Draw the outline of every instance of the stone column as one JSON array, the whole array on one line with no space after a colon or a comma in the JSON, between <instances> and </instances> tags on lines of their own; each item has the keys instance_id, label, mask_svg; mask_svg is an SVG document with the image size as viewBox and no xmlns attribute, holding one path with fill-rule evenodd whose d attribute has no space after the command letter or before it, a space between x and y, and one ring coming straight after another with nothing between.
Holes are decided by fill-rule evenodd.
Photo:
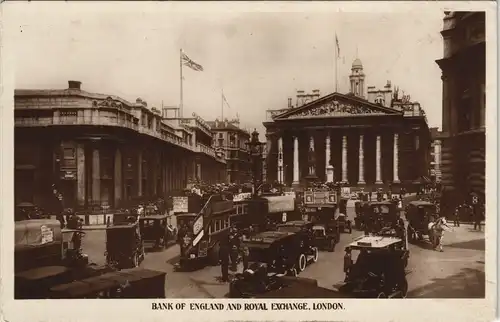
<instances>
[{"instance_id":1,"label":"stone column","mask_svg":"<svg viewBox=\"0 0 500 322\"><path fill-rule=\"evenodd\" d=\"M393 181L394 183L398 183L400 182L399 175L399 158L398 139L398 133L394 133L394 137L393 156Z\"/></svg>"},{"instance_id":2,"label":"stone column","mask_svg":"<svg viewBox=\"0 0 500 322\"><path fill-rule=\"evenodd\" d=\"M114 165L114 204L115 208L118 207L122 199L122 189L123 185L122 178L122 154L119 148L117 148L115 152Z\"/></svg>"},{"instance_id":3,"label":"stone column","mask_svg":"<svg viewBox=\"0 0 500 322\"><path fill-rule=\"evenodd\" d=\"M296 135L294 138L294 142L293 161L293 184L298 184L300 183L299 174L299 143L298 138Z\"/></svg>"},{"instance_id":4,"label":"stone column","mask_svg":"<svg viewBox=\"0 0 500 322\"><path fill-rule=\"evenodd\" d=\"M283 138L281 137L279 137L278 142L278 173L277 178L279 183L282 184L283 184L284 178L284 174L283 176L284 171L283 154Z\"/></svg>"},{"instance_id":5,"label":"stone column","mask_svg":"<svg viewBox=\"0 0 500 322\"><path fill-rule=\"evenodd\" d=\"M326 146L325 147L325 166L326 172L327 174L328 168L330 165L331 149L330 145L331 147L330 133L327 133L326 139L325 142Z\"/></svg>"},{"instance_id":6,"label":"stone column","mask_svg":"<svg viewBox=\"0 0 500 322\"><path fill-rule=\"evenodd\" d=\"M315 154L314 149L315 151L314 141L314 137L311 133L309 141L309 153ZM309 175L311 176L315 176L316 174L315 169L316 165L315 163L307 165L309 166ZM309 155L308 157L310 157ZM315 161L315 158L314 159Z\"/></svg>"},{"instance_id":7,"label":"stone column","mask_svg":"<svg viewBox=\"0 0 500 322\"><path fill-rule=\"evenodd\" d=\"M101 181L100 172L100 152L98 148L94 148L92 152L92 200L93 204L101 203L100 202L100 185Z\"/></svg>"},{"instance_id":8,"label":"stone column","mask_svg":"<svg viewBox=\"0 0 500 322\"><path fill-rule=\"evenodd\" d=\"M358 184L365 184L364 173L364 145L363 147L364 142L364 138L363 134L360 134L359 139L359 175Z\"/></svg>"},{"instance_id":9,"label":"stone column","mask_svg":"<svg viewBox=\"0 0 500 322\"><path fill-rule=\"evenodd\" d=\"M137 195L138 197L142 196L143 192L142 191L142 183L143 183L142 179L142 175L143 159L142 150L140 150L138 151L137 170Z\"/></svg>"},{"instance_id":10,"label":"stone column","mask_svg":"<svg viewBox=\"0 0 500 322\"><path fill-rule=\"evenodd\" d=\"M384 182L382 182L381 169L381 136L379 135L377 135L376 142L376 182L374 183L380 184Z\"/></svg>"},{"instance_id":11,"label":"stone column","mask_svg":"<svg viewBox=\"0 0 500 322\"><path fill-rule=\"evenodd\" d=\"M85 205L86 195L86 184L85 161L85 147L83 143L77 143L76 157L77 159L77 197L78 205L81 206Z\"/></svg>"},{"instance_id":12,"label":"stone column","mask_svg":"<svg viewBox=\"0 0 500 322\"><path fill-rule=\"evenodd\" d=\"M158 155L155 151L152 156L152 163L150 167L152 171L151 170L151 175L152 179L150 184L152 193L152 195L156 195L157 194L157 190L158 170Z\"/></svg>"},{"instance_id":13,"label":"stone column","mask_svg":"<svg viewBox=\"0 0 500 322\"><path fill-rule=\"evenodd\" d=\"M347 136L344 135L342 141L342 182L347 183L348 179L347 172L348 171L347 164Z\"/></svg>"}]
</instances>

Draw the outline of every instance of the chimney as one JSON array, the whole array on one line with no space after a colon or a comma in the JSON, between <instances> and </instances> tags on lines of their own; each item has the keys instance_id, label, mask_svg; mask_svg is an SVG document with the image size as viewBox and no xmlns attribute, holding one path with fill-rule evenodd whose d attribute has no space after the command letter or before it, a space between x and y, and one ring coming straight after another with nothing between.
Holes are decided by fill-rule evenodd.
<instances>
[{"instance_id":1,"label":"chimney","mask_svg":"<svg viewBox=\"0 0 500 322\"><path fill-rule=\"evenodd\" d=\"M386 88L390 88L392 85L390 80L387 80L387 82L385 86Z\"/></svg>"},{"instance_id":2,"label":"chimney","mask_svg":"<svg viewBox=\"0 0 500 322\"><path fill-rule=\"evenodd\" d=\"M75 81L72 80L68 81L68 88L70 89L81 90L81 82L79 81Z\"/></svg>"},{"instance_id":3,"label":"chimney","mask_svg":"<svg viewBox=\"0 0 500 322\"><path fill-rule=\"evenodd\" d=\"M312 99L314 100L319 99L320 95L320 90L318 89L313 89L312 92Z\"/></svg>"},{"instance_id":4,"label":"chimney","mask_svg":"<svg viewBox=\"0 0 500 322\"><path fill-rule=\"evenodd\" d=\"M140 97L136 99L136 103L141 104L142 104L142 100Z\"/></svg>"},{"instance_id":5,"label":"chimney","mask_svg":"<svg viewBox=\"0 0 500 322\"><path fill-rule=\"evenodd\" d=\"M292 104L292 99L290 96L288 99L288 108L292 108L293 107Z\"/></svg>"}]
</instances>

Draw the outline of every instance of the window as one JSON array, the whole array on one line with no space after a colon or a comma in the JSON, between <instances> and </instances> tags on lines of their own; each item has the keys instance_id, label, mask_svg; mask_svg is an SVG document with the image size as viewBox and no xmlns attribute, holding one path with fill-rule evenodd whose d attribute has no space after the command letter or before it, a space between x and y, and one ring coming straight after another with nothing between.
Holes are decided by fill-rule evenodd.
<instances>
[{"instance_id":1,"label":"window","mask_svg":"<svg viewBox=\"0 0 500 322\"><path fill-rule=\"evenodd\" d=\"M75 158L75 149L73 148L63 148L63 158L66 160L70 160Z\"/></svg>"},{"instance_id":2,"label":"window","mask_svg":"<svg viewBox=\"0 0 500 322\"><path fill-rule=\"evenodd\" d=\"M215 230L216 232L220 230L221 230L221 221L219 220L215 220Z\"/></svg>"},{"instance_id":3,"label":"window","mask_svg":"<svg viewBox=\"0 0 500 322\"><path fill-rule=\"evenodd\" d=\"M230 220L228 216L224 221L224 228L228 228L230 225Z\"/></svg>"}]
</instances>

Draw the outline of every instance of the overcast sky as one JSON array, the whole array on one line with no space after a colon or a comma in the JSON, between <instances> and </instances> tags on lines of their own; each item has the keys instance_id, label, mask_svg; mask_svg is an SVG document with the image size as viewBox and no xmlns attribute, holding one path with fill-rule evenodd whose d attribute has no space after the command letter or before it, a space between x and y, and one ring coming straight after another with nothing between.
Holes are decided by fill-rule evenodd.
<instances>
[{"instance_id":1,"label":"overcast sky","mask_svg":"<svg viewBox=\"0 0 500 322\"><path fill-rule=\"evenodd\" d=\"M389 79L414 100L419 101L426 111L430 126L440 126L442 89L439 68L434 61L443 55L441 34L443 11L422 6L422 11L390 13L280 12L252 12L247 9L204 13L166 11L168 6L159 4L140 11L136 9L106 10L97 4L92 6L60 5L58 10L41 10L32 3L10 10L18 26L11 30L15 36L15 88L57 89L67 87L67 80L80 80L85 91L116 95L131 101L139 97L147 101L149 106L179 105L179 51L181 47L189 57L204 67L204 72L196 72L184 67L184 92L185 116L195 112L208 121L221 116L221 91L222 87L231 108L225 108L225 117L234 117L238 113L245 127L262 129L266 109L286 107L288 97L292 97L298 89L309 91L318 87L323 95L334 90L334 53L336 32L340 43L339 78L339 92L347 92L349 71L357 52L363 63L367 85L382 87Z\"/></svg>"}]
</instances>

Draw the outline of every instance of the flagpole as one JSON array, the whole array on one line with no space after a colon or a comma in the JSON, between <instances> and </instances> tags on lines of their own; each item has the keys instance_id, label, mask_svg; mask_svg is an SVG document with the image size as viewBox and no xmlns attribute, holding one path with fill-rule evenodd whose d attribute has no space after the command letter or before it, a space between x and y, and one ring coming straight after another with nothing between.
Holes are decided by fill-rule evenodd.
<instances>
[{"instance_id":1,"label":"flagpole","mask_svg":"<svg viewBox=\"0 0 500 322\"><path fill-rule=\"evenodd\" d=\"M221 121L224 122L224 98L223 89L221 89Z\"/></svg>"},{"instance_id":2,"label":"flagpole","mask_svg":"<svg viewBox=\"0 0 500 322\"><path fill-rule=\"evenodd\" d=\"M338 92L338 65L337 67L338 61L338 38L336 33L335 36L335 72L335 92Z\"/></svg>"},{"instance_id":3,"label":"flagpole","mask_svg":"<svg viewBox=\"0 0 500 322\"><path fill-rule=\"evenodd\" d=\"M183 70L182 65L183 67L182 58L182 47L180 50L180 100L179 113L179 117L182 118L183 116Z\"/></svg>"}]
</instances>

